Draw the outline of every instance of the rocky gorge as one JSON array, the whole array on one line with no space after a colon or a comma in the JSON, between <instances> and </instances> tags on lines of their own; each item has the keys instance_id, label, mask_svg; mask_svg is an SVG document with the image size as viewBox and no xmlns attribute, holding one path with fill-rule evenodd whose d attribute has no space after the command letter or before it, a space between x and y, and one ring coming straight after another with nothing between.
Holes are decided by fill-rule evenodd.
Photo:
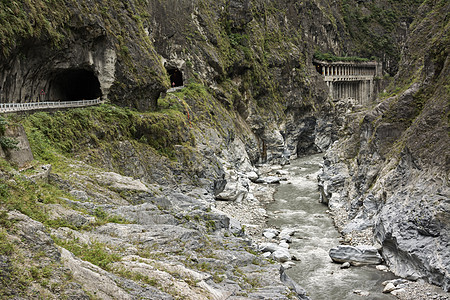
<instances>
[{"instance_id":1,"label":"rocky gorge","mask_svg":"<svg viewBox=\"0 0 450 300\"><path fill-rule=\"evenodd\" d=\"M406 282L399 280L386 283L398 298L447 299L444 291L440 296L429 292L428 282L449 290L448 94L448 17L449 5L444 1L284 1L245 0L209 1L131 1L13 0L0 3L0 102L28 102L103 98L107 103L94 107L1 116L0 217L0 296L10 299L309 299L308 292L287 276L286 269L302 255L288 249L296 232L267 227L267 206L272 200L277 184L289 176L280 168L299 156L324 152L323 169L319 177L321 201L327 204L346 245L336 249L363 249L387 265L395 275L417 281L418 288L406 289ZM331 99L327 85L313 63L319 52L332 53L336 59L376 57L385 71L383 78L376 78L378 97L364 106L356 106L345 99Z\"/></svg>"}]
</instances>

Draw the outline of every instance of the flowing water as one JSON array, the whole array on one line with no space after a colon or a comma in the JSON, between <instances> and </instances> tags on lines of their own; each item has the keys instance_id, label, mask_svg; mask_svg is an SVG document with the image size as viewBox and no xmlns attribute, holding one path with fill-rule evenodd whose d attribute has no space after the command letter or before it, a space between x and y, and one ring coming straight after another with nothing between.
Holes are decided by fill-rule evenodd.
<instances>
[{"instance_id":1,"label":"flowing water","mask_svg":"<svg viewBox=\"0 0 450 300\"><path fill-rule=\"evenodd\" d=\"M333 224L333 220L327 213L327 207L319 202L319 193L317 187L317 177L319 173L323 155L315 155L305 157L292 161L290 165L285 166L284 170L289 172L289 181L281 184L275 194L275 201L266 207L269 214L269 226L281 229L286 228L293 228L297 230L290 248L295 249L301 254L301 261L287 271L288 275L305 289L313 300L326 300L397 299L391 295L383 294L381 282L394 278L392 274L380 271L373 266L353 267L346 269L340 269L340 265L333 263L328 254L329 249L339 244L340 236ZM354 293L355 289L370 292L369 297L363 297Z\"/></svg>"}]
</instances>

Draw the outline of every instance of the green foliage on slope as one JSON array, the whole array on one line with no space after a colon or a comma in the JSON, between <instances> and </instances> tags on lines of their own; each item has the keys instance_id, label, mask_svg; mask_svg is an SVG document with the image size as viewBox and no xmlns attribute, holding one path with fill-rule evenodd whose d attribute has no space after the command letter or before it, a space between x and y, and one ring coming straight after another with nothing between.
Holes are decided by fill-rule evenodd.
<instances>
[{"instance_id":1,"label":"green foliage on slope","mask_svg":"<svg viewBox=\"0 0 450 300\"><path fill-rule=\"evenodd\" d=\"M6 130L6 126L8 123L8 121L2 116L0 116L0 147L4 150L17 148L17 146L18 142L12 138L4 136Z\"/></svg>"},{"instance_id":2,"label":"green foliage on slope","mask_svg":"<svg viewBox=\"0 0 450 300\"><path fill-rule=\"evenodd\" d=\"M329 53L322 53L318 51L317 50L314 54L314 58L318 60L332 62L342 61L351 62L364 62L371 61L367 58L363 58L355 56L340 57Z\"/></svg>"},{"instance_id":3,"label":"green foliage on slope","mask_svg":"<svg viewBox=\"0 0 450 300\"><path fill-rule=\"evenodd\" d=\"M23 1L11 0L0 1L0 36L1 54L6 56L25 39L30 38L49 40L54 46L58 46L64 38L64 32L59 28L63 23L68 21L68 12L67 8L62 0L49 0L45 1L39 0L25 0Z\"/></svg>"},{"instance_id":4,"label":"green foliage on slope","mask_svg":"<svg viewBox=\"0 0 450 300\"><path fill-rule=\"evenodd\" d=\"M397 72L396 62L400 60L400 53L403 41L403 37L406 33L407 28L414 19L417 9L424 0L391 1L393 0L367 1L341 0L341 9L347 29L353 42L353 52L364 57L376 56L390 62L390 66L387 70L392 76Z\"/></svg>"},{"instance_id":5,"label":"green foliage on slope","mask_svg":"<svg viewBox=\"0 0 450 300\"><path fill-rule=\"evenodd\" d=\"M54 162L54 150L61 154L72 156L83 156L92 149L110 146L108 142L131 140L149 146L160 153L169 157L173 157L174 145L189 142L192 138L188 130L188 121L182 112L175 109L164 109L157 112L141 113L128 109L105 104L97 107L74 109L52 113L40 112L34 113L20 121L24 124L34 155L40 160Z\"/></svg>"},{"instance_id":6,"label":"green foliage on slope","mask_svg":"<svg viewBox=\"0 0 450 300\"><path fill-rule=\"evenodd\" d=\"M11 54L23 51L22 55L26 55L27 47L42 44L47 45L54 49L62 49L75 40L80 33L85 36L100 34L105 35L114 46L127 75L132 82L143 85L150 79L164 86L169 85L161 62L146 31L144 21L148 14L148 2L135 0L125 2L116 0L112 1L102 0L89 1L85 0L26 0L22 1L14 0L0 1L0 58L7 58Z\"/></svg>"}]
</instances>

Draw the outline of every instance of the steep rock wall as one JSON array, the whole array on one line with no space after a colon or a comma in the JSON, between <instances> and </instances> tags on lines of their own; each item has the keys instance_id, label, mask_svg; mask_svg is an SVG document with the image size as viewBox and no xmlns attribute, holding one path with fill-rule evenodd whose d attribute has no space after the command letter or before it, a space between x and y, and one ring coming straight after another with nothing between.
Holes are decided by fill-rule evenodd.
<instances>
[{"instance_id":1,"label":"steep rock wall","mask_svg":"<svg viewBox=\"0 0 450 300\"><path fill-rule=\"evenodd\" d=\"M437 159L446 155L448 100L448 40L441 41L448 25L434 14L427 15L435 5L443 11L448 11L444 1L427 1L419 15L429 22L415 24L415 30L424 33L412 35L405 52L403 68L393 84L402 87L402 94L386 100L371 112L350 116L362 123L345 123L343 115L349 110L344 103L329 103L326 87L310 62L314 51L332 52L339 55L354 54L380 55L388 66L395 62L399 48L385 58L384 46L392 46L391 42L366 44L357 38L346 9L355 7L368 14L368 7L377 14L382 6L397 5L390 1L347 1L342 2L241 0L220 1L90 1L32 0L24 1L2 2L0 80L1 101L27 101L44 92L43 98L61 96L64 84L55 79L74 71L95 76L101 94L113 103L146 112L124 111L111 106L52 115L38 114L29 118L29 132L42 160L56 159L45 148L48 141L59 153L140 179L147 185L177 187L174 198L184 198L180 206L197 210L194 199L179 196L188 190L189 185L205 187L191 197L210 198L210 192L220 192L226 180L239 181L243 172L252 171L254 163L265 162L282 163L295 156L326 149L336 138L340 130L353 136L334 145L325 162L325 172L332 177L324 183L323 195L335 212L350 220L339 224L357 240L360 231L369 231L384 247L384 257L398 274L413 278L426 277L448 289L448 262L446 242L448 238L448 193L445 184L448 159ZM88 194L79 190L84 184L78 182L73 186L55 176L55 182L82 199L102 203L139 203L147 201L125 191ZM185 89L159 97L170 85L165 67L183 72ZM173 204L146 194L154 201L155 216ZM395 41L403 41L406 33L403 27L397 32L391 29ZM385 42L383 24L370 20L382 35L380 40ZM181 215L182 224L188 223L198 212ZM176 211L163 216L171 221L180 212ZM429 45L425 43L432 36L430 27L438 32ZM104 240L114 241L118 234L112 232ZM421 145L425 139L431 144L426 151ZM403 81L413 77L414 85ZM174 240L175 249L183 248ZM193 223L202 230L207 227Z\"/></svg>"},{"instance_id":2,"label":"steep rock wall","mask_svg":"<svg viewBox=\"0 0 450 300\"><path fill-rule=\"evenodd\" d=\"M195 82L211 87L220 104L237 112L250 127L258 141L259 147L257 155L251 154L253 162L275 161L283 162L290 156L326 149L336 135L333 124L333 108L327 99L328 95L322 80L312 66L312 55L317 50L343 55L366 53L351 40L357 32L347 7L354 4L318 0L301 2L289 1L240 0L236 1L136 1L107 3L103 1L43 1L33 0L23 4L24 10L17 10L17 3L3 4L5 13L0 33L5 45L0 63L0 94L2 102L19 102L53 100L68 98L103 97L118 105L131 107L143 111L156 109L159 95L170 86L165 68L182 72L184 84ZM385 35L403 36L378 23L375 18L370 18L371 23L386 31ZM369 7L376 12L387 3L382 1ZM365 4L355 4L361 11L366 11ZM402 11L395 6L399 13L398 22L402 20ZM70 87L71 82L79 82L77 87ZM317 138L311 138L310 133L318 133ZM82 79L89 76L92 80Z\"/></svg>"},{"instance_id":3,"label":"steep rock wall","mask_svg":"<svg viewBox=\"0 0 450 300\"><path fill-rule=\"evenodd\" d=\"M10 3L2 3L2 28L0 32L2 41L2 55L0 59L0 97L2 102L30 102L56 100L79 100L72 97L103 97L119 104L145 110L156 107L156 101L161 91L169 86L167 81L160 57L155 52L140 18L141 14L148 10L148 3L136 1L107 3L102 1L28 1L24 3L14 1ZM92 80L86 80L86 75L91 76ZM88 91L95 88L95 92Z\"/></svg>"},{"instance_id":4,"label":"steep rock wall","mask_svg":"<svg viewBox=\"0 0 450 300\"><path fill-rule=\"evenodd\" d=\"M413 279L424 278L448 291L450 287L449 224L450 209L448 201L450 194L448 182L449 159L449 94L447 89L449 82L448 36L444 34L450 24L440 12L450 9L445 1L428 1L420 7L418 18L410 28L411 32L403 52L400 70L395 79L395 85L402 91L385 99L373 109L348 116L351 120L341 129L346 133L326 155L324 172L321 176L322 197L335 212L338 226L347 237L349 243L374 242L381 244L384 259L397 275ZM427 44L424 37L433 37Z\"/></svg>"}]
</instances>

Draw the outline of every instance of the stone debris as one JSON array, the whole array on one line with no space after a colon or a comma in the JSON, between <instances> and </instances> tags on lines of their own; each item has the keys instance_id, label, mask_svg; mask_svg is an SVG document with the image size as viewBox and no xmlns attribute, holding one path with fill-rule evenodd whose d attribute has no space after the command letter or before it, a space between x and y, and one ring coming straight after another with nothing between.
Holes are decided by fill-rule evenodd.
<instances>
[{"instance_id":1,"label":"stone debris","mask_svg":"<svg viewBox=\"0 0 450 300\"><path fill-rule=\"evenodd\" d=\"M283 229L280 233L279 236L278 236L280 240L283 240L287 242L287 243L291 243L292 241L292 237L295 233L296 231L295 229L285 228L287 229Z\"/></svg>"},{"instance_id":2,"label":"stone debris","mask_svg":"<svg viewBox=\"0 0 450 300\"><path fill-rule=\"evenodd\" d=\"M295 266L295 263L292 261L288 261L282 264L282 266L286 269L293 268L291 267Z\"/></svg>"},{"instance_id":3,"label":"stone debris","mask_svg":"<svg viewBox=\"0 0 450 300\"><path fill-rule=\"evenodd\" d=\"M246 182L238 181L236 182L228 182L226 185L224 190L216 196L217 201L218 200L229 201L235 201L240 202L246 197L249 192L248 183Z\"/></svg>"},{"instance_id":4,"label":"stone debris","mask_svg":"<svg viewBox=\"0 0 450 300\"><path fill-rule=\"evenodd\" d=\"M48 183L50 174L52 169L52 166L49 164L45 165L42 165L36 174L30 175L29 178L33 181L40 181Z\"/></svg>"},{"instance_id":5,"label":"stone debris","mask_svg":"<svg viewBox=\"0 0 450 300\"><path fill-rule=\"evenodd\" d=\"M270 228L266 229L264 229L263 234L263 236L269 239L273 239L279 235L280 231L276 229Z\"/></svg>"},{"instance_id":6,"label":"stone debris","mask_svg":"<svg viewBox=\"0 0 450 300\"><path fill-rule=\"evenodd\" d=\"M389 293L395 290L396 288L396 286L391 282L390 282L386 284L383 290L383 293Z\"/></svg>"},{"instance_id":7,"label":"stone debris","mask_svg":"<svg viewBox=\"0 0 450 300\"><path fill-rule=\"evenodd\" d=\"M279 245L280 247L288 249L290 248L290 245L284 240L280 242Z\"/></svg>"},{"instance_id":8,"label":"stone debris","mask_svg":"<svg viewBox=\"0 0 450 300\"><path fill-rule=\"evenodd\" d=\"M301 253L297 252L299 251L294 250L290 250L291 254L291 259L294 261L301 261Z\"/></svg>"},{"instance_id":9,"label":"stone debris","mask_svg":"<svg viewBox=\"0 0 450 300\"><path fill-rule=\"evenodd\" d=\"M246 175L246 176L249 180L253 181L253 182L257 180L259 176L255 171L250 171L252 172L248 172Z\"/></svg>"},{"instance_id":10,"label":"stone debris","mask_svg":"<svg viewBox=\"0 0 450 300\"><path fill-rule=\"evenodd\" d=\"M280 248L278 244L272 243L261 243L259 247L259 251L264 252L274 252Z\"/></svg>"},{"instance_id":11,"label":"stone debris","mask_svg":"<svg viewBox=\"0 0 450 300\"><path fill-rule=\"evenodd\" d=\"M427 300L431 299L444 300L450 300L450 295L438 287L430 284L422 280L415 281L411 281L403 279L396 279L383 282L382 285L384 285L383 293L389 293L402 300L413 300L422 299Z\"/></svg>"}]
</instances>

